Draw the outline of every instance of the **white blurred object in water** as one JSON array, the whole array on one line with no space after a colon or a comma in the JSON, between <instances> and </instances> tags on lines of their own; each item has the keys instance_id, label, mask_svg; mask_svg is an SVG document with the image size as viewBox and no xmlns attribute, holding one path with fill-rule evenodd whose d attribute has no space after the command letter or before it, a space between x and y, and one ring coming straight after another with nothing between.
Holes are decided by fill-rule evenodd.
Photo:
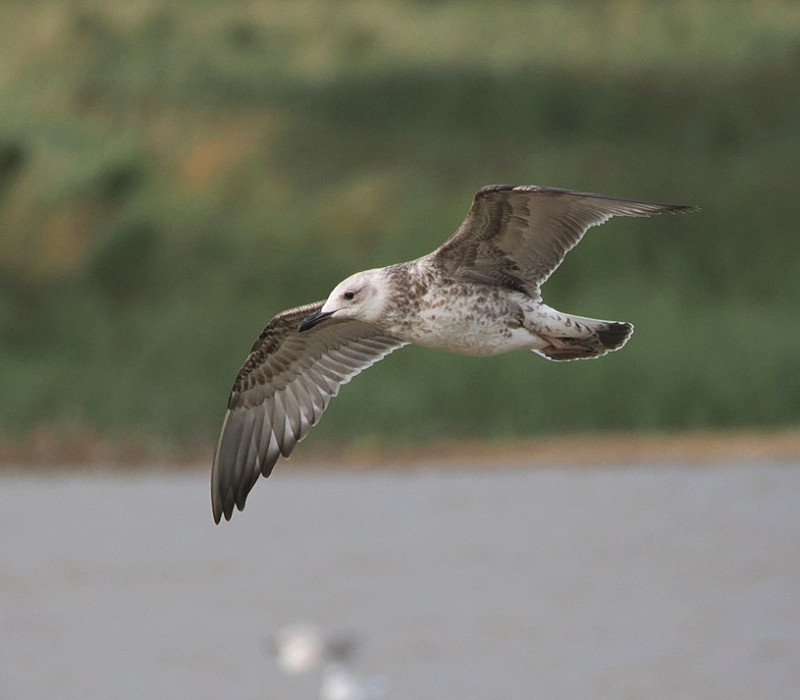
<instances>
[{"instance_id":1,"label":"white blurred object in water","mask_svg":"<svg viewBox=\"0 0 800 700\"><path fill-rule=\"evenodd\" d=\"M304 674L321 668L324 664L332 662L342 663L351 661L361 643L359 635L349 632L343 632L328 636L323 635L320 629L312 624L299 622L283 627L274 637L268 640L270 651L283 671L290 674Z\"/></svg>"},{"instance_id":2,"label":"white blurred object in water","mask_svg":"<svg viewBox=\"0 0 800 700\"><path fill-rule=\"evenodd\" d=\"M381 677L361 678L339 664L331 664L324 669L322 684L320 691L320 700L379 700L387 694L388 688L388 682Z\"/></svg>"},{"instance_id":3,"label":"white blurred object in water","mask_svg":"<svg viewBox=\"0 0 800 700\"><path fill-rule=\"evenodd\" d=\"M283 628L278 633L274 639L274 654L282 670L289 674L301 674L310 672L322 666L326 652L324 639L319 629L313 625L305 623L296 623Z\"/></svg>"}]
</instances>

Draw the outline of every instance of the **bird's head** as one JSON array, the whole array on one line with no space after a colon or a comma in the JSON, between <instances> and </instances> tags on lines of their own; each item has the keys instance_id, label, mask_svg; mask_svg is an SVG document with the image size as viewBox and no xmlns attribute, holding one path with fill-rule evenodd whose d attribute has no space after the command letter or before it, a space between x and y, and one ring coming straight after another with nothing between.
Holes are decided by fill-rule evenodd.
<instances>
[{"instance_id":1,"label":"bird's head","mask_svg":"<svg viewBox=\"0 0 800 700\"><path fill-rule=\"evenodd\" d=\"M375 269L359 272L349 277L336 286L320 309L306 318L299 326L300 332L305 331L331 318L357 320L373 324L379 323L386 303L387 288L384 282L384 269Z\"/></svg>"}]
</instances>

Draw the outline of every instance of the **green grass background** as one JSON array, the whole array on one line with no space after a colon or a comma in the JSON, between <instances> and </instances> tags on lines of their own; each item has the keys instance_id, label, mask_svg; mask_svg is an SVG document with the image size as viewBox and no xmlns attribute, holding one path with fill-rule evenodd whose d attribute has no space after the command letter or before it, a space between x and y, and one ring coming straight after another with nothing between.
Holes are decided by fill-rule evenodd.
<instances>
[{"instance_id":1,"label":"green grass background","mask_svg":"<svg viewBox=\"0 0 800 700\"><path fill-rule=\"evenodd\" d=\"M550 363L524 352L488 359L461 358L414 347L395 354L343 389L317 430L316 441L392 444L445 438L504 439L566 431L664 431L735 426L782 427L800 422L800 234L800 3L783 1L621 0L612 2L412 1L191 1L70 2L11 0L0 8L0 434L18 440L44 429L61 436L82 430L112 440L136 434L168 449L214 441L230 385L255 336L274 313L325 296L336 282L354 271L417 257L439 245L460 223L477 188L493 182L553 185L620 196L700 205L699 215L615 221L592 231L545 288L547 303L568 312L634 322L637 331L625 350L594 362Z\"/></svg>"}]
</instances>

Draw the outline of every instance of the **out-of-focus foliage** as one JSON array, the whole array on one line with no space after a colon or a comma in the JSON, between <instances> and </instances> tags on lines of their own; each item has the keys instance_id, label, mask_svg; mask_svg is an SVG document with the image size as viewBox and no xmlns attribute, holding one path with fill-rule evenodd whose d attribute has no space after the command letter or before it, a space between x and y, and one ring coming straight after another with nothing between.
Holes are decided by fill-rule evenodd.
<instances>
[{"instance_id":1,"label":"out-of-focus foliage","mask_svg":"<svg viewBox=\"0 0 800 700\"><path fill-rule=\"evenodd\" d=\"M0 433L23 435L44 424L56 431L87 429L102 435L147 434L170 445L212 440L235 372L264 322L285 307L323 298L338 280L353 271L416 257L436 247L460 222L477 187L494 182L547 184L631 197L701 205L700 215L613 222L592 232L545 289L547 302L568 312L633 321L638 330L626 350L595 362L549 364L525 352L491 359L458 358L413 347L393 356L343 391L318 429L322 440L516 436L560 430L644 429L787 424L800 420L798 174L800 162L800 4L776 0L719 2L620 0L616 2L410 1L55 2L17 0L0 7L0 382Z\"/></svg>"}]
</instances>

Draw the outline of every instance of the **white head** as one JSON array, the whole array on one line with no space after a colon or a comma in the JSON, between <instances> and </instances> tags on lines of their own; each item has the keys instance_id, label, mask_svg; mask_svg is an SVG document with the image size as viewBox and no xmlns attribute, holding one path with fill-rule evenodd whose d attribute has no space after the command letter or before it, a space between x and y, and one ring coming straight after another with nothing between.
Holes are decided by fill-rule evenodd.
<instances>
[{"instance_id":1,"label":"white head","mask_svg":"<svg viewBox=\"0 0 800 700\"><path fill-rule=\"evenodd\" d=\"M337 285L330 294L321 309L308 317L300 324L300 331L304 331L331 317L339 319L354 319L369 323L376 323L381 319L386 302L388 293L383 269L373 269L354 274Z\"/></svg>"}]
</instances>

